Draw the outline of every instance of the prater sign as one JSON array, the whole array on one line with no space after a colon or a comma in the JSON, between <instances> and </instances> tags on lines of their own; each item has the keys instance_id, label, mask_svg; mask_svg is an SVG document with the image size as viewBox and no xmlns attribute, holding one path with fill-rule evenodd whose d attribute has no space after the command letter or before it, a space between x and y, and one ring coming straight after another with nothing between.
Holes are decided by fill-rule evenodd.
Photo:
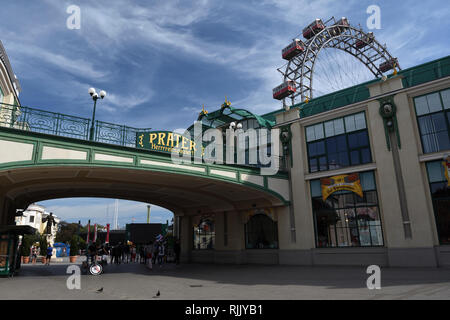
<instances>
[{"instance_id":1,"label":"prater sign","mask_svg":"<svg viewBox=\"0 0 450 320\"><path fill-rule=\"evenodd\" d=\"M167 153L171 153L175 152L193 156L198 147L196 143L192 140L186 137L181 134L169 131L156 131L154 132L138 132L137 134L136 147L142 149ZM201 146L203 155L204 150L204 146Z\"/></svg>"}]
</instances>

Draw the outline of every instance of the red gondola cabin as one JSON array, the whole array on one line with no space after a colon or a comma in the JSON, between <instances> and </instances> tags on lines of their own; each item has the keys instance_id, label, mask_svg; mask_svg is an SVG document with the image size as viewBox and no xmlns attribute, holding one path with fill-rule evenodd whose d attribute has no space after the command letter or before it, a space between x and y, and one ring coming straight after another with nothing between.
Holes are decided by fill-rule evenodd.
<instances>
[{"instance_id":1,"label":"red gondola cabin","mask_svg":"<svg viewBox=\"0 0 450 320\"><path fill-rule=\"evenodd\" d=\"M291 59L297 55L301 53L305 50L305 47L302 41L298 39L295 39L293 42L282 50L282 58L286 60L290 60Z\"/></svg>"},{"instance_id":2,"label":"red gondola cabin","mask_svg":"<svg viewBox=\"0 0 450 320\"><path fill-rule=\"evenodd\" d=\"M388 70L394 69L394 67L398 66L398 62L397 58L393 58L389 60L382 63L379 67L380 71L384 73L385 72L390 71Z\"/></svg>"},{"instance_id":3,"label":"red gondola cabin","mask_svg":"<svg viewBox=\"0 0 450 320\"><path fill-rule=\"evenodd\" d=\"M295 82L293 80L289 80L273 89L273 98L279 100L280 100L296 92Z\"/></svg>"},{"instance_id":4,"label":"red gondola cabin","mask_svg":"<svg viewBox=\"0 0 450 320\"><path fill-rule=\"evenodd\" d=\"M304 38L309 40L310 39L316 34L325 29L325 26L321 19L316 19L316 20L305 28L303 30L303 36Z\"/></svg>"},{"instance_id":5,"label":"red gondola cabin","mask_svg":"<svg viewBox=\"0 0 450 320\"><path fill-rule=\"evenodd\" d=\"M362 39L356 41L355 43L355 47L358 49L362 49L363 48L368 44L372 43L374 39L374 35L373 32L369 32L363 41Z\"/></svg>"},{"instance_id":6,"label":"red gondola cabin","mask_svg":"<svg viewBox=\"0 0 450 320\"><path fill-rule=\"evenodd\" d=\"M349 26L349 23L347 18L346 17L342 17L341 19L337 21L334 25L335 26L332 30L333 35L338 35L345 31Z\"/></svg>"}]
</instances>

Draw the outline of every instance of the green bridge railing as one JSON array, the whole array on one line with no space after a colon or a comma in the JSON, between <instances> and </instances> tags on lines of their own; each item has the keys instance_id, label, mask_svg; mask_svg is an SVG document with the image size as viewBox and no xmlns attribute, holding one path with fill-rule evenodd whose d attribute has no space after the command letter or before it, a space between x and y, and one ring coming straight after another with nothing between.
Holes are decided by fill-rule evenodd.
<instances>
[{"instance_id":1,"label":"green bridge railing","mask_svg":"<svg viewBox=\"0 0 450 320\"><path fill-rule=\"evenodd\" d=\"M28 107L0 103L0 126L28 131L48 134L85 140L89 140L91 121L90 119L41 110ZM146 132L152 130L149 128L141 129L99 121L95 121L95 129L92 141L130 147L136 147L136 132Z\"/></svg>"}]
</instances>

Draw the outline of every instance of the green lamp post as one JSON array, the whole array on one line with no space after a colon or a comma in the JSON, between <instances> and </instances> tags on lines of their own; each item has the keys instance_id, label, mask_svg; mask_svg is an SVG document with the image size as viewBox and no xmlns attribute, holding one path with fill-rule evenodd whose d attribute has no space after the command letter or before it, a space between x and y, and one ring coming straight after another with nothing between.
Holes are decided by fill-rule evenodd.
<instances>
[{"instance_id":1,"label":"green lamp post","mask_svg":"<svg viewBox=\"0 0 450 320\"><path fill-rule=\"evenodd\" d=\"M94 102L93 114L92 119L92 124L91 124L89 140L92 141L93 141L94 137L94 126L95 120L96 104L99 97L102 99L106 96L106 92L103 90L101 90L99 94L97 94L94 88L90 88L89 91L88 91L92 98Z\"/></svg>"}]
</instances>

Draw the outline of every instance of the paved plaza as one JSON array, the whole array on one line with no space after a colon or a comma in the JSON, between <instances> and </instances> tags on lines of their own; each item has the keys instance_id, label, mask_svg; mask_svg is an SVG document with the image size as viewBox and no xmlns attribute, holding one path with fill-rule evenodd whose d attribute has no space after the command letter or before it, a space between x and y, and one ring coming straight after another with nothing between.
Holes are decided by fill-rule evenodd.
<instances>
[{"instance_id":1,"label":"paved plaza","mask_svg":"<svg viewBox=\"0 0 450 320\"><path fill-rule=\"evenodd\" d=\"M81 275L81 289L69 290L66 285L69 276L66 272L69 262L59 262L49 266L39 264L22 266L21 274L13 278L0 278L0 300L11 299L127 299L209 300L222 299L229 300L266 299L270 300L329 299L450 299L450 268L381 268L381 290L368 290L366 284L368 276L364 267L310 267L288 266L236 265L211 265L189 264L182 265L166 264L161 268L157 266L151 271L142 264L136 263L106 266L105 273L100 276ZM155 296L158 291L162 294ZM96 291L103 288L101 292Z\"/></svg>"}]
</instances>

